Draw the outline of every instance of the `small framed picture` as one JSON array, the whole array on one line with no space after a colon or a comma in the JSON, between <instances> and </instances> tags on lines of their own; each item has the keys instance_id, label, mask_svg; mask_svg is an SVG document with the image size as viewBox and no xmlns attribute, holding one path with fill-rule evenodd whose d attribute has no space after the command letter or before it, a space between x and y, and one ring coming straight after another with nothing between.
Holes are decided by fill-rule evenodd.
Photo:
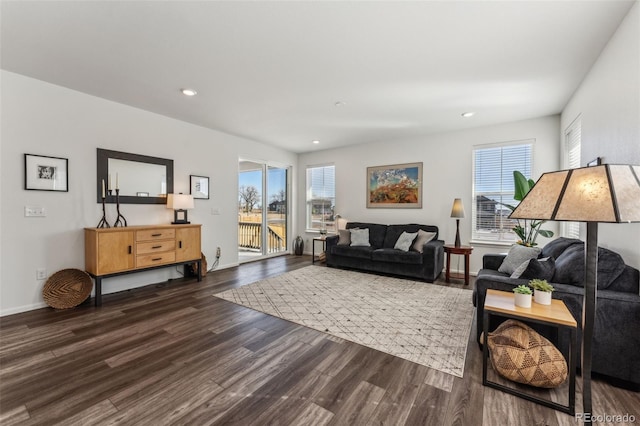
<instances>
[{"instance_id":1,"label":"small framed picture","mask_svg":"<svg viewBox=\"0 0 640 426\"><path fill-rule=\"evenodd\" d=\"M190 175L190 193L194 199L209 199L209 177L193 175Z\"/></svg>"},{"instance_id":2,"label":"small framed picture","mask_svg":"<svg viewBox=\"0 0 640 426\"><path fill-rule=\"evenodd\" d=\"M24 186L25 190L34 190L51 191L68 192L68 159L64 158L44 156L29 154L24 154L25 165L24 174Z\"/></svg>"}]
</instances>

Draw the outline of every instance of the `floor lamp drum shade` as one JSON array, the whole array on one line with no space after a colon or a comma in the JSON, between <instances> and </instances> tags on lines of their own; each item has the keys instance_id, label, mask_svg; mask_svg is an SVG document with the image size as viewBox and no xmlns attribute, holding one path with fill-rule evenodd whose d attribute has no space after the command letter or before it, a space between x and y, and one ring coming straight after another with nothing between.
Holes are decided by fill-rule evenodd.
<instances>
[{"instance_id":1,"label":"floor lamp drum shade","mask_svg":"<svg viewBox=\"0 0 640 426\"><path fill-rule=\"evenodd\" d=\"M592 167L587 167L547 173L543 174L533 187L511 214L509 218L586 222L587 226L585 249L584 293L582 323L582 371L583 413L592 413L591 383L592 343L597 299L598 223L623 223L640 222L640 165L599 165ZM591 424L590 420L584 424Z\"/></svg>"},{"instance_id":2,"label":"floor lamp drum shade","mask_svg":"<svg viewBox=\"0 0 640 426\"><path fill-rule=\"evenodd\" d=\"M602 165L561 171L543 174L536 184L510 215L513 219L539 219L559 221L604 222L612 223L640 222L640 166L622 165Z\"/></svg>"}]
</instances>

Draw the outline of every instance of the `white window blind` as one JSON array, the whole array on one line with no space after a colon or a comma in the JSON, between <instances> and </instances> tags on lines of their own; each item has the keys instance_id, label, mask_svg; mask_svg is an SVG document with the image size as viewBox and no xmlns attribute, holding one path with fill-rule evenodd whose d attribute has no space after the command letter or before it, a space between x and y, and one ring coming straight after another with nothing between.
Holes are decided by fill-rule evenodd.
<instances>
[{"instance_id":1,"label":"white window blind","mask_svg":"<svg viewBox=\"0 0 640 426\"><path fill-rule=\"evenodd\" d=\"M565 133L565 137L563 161L565 169L571 169L581 167L581 121L578 117L567 129ZM580 238L580 226L578 222L563 222L561 225L561 232L564 237L573 238Z\"/></svg>"},{"instance_id":2,"label":"white window blind","mask_svg":"<svg viewBox=\"0 0 640 426\"><path fill-rule=\"evenodd\" d=\"M335 165L308 167L306 175L307 186L306 199L307 213L306 211L307 230L318 230L325 229L329 231L335 231L334 223L335 197Z\"/></svg>"},{"instance_id":3,"label":"white window blind","mask_svg":"<svg viewBox=\"0 0 640 426\"><path fill-rule=\"evenodd\" d=\"M472 239L481 242L515 242L516 236L511 230L517 222L507 218L511 211L504 204L514 206L519 203L513 199L514 193L513 171L520 171L527 178L531 177L532 151L533 139L528 141L516 142L494 146L479 146L474 149L473 197L472 210Z\"/></svg>"}]
</instances>

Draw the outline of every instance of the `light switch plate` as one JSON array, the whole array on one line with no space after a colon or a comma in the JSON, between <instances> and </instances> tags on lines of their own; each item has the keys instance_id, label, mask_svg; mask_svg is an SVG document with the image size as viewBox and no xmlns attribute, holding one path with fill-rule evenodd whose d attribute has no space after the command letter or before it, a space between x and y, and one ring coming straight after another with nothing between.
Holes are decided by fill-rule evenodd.
<instances>
[{"instance_id":1,"label":"light switch plate","mask_svg":"<svg viewBox=\"0 0 640 426\"><path fill-rule=\"evenodd\" d=\"M25 206L25 217L46 217L46 211L44 207L36 206Z\"/></svg>"}]
</instances>

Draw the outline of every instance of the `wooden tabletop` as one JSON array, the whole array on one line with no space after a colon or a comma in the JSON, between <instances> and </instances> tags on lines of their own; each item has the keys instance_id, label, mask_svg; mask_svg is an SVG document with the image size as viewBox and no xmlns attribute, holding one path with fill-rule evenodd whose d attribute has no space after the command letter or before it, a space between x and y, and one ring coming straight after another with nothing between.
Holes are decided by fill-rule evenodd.
<instances>
[{"instance_id":1,"label":"wooden tabletop","mask_svg":"<svg viewBox=\"0 0 640 426\"><path fill-rule=\"evenodd\" d=\"M514 305L514 293L489 289L488 288L485 301L484 309L494 312L516 315L524 319L528 318L573 327L577 327L577 323L567 308L563 301L556 299L551 299L551 305L543 305L532 301L532 308L523 308Z\"/></svg>"}]
</instances>

